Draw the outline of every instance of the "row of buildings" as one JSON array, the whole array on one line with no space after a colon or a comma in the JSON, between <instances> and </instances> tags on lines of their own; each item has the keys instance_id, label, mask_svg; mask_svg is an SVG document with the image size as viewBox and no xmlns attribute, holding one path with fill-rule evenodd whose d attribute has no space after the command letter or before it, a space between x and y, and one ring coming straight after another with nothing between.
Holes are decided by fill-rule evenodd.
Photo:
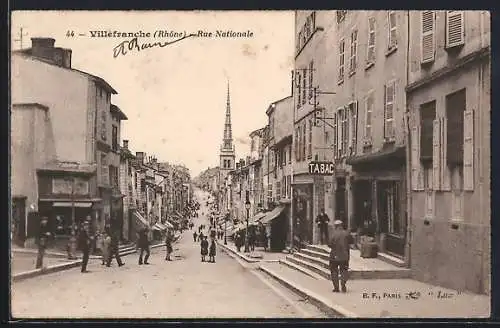
<instances>
[{"instance_id":1,"label":"row of buildings","mask_svg":"<svg viewBox=\"0 0 500 328\"><path fill-rule=\"evenodd\" d=\"M452 288L490 294L490 64L490 13L485 11L297 11L295 15L295 63L291 81L292 95L274 102L266 109L269 124L251 133L251 148L247 157L236 162L230 126L229 96L223 145L221 149L218 184L214 191L220 202L220 208L230 214L235 223L247 219L245 203L251 202L249 218L264 218L280 236L277 248L302 246L296 242L318 243L319 239L315 218L323 208L330 218L343 220L346 229L356 233L370 220L375 222L375 233L381 254L397 258L411 268L416 279ZM308 169L311 162L334 163L334 173L318 175Z\"/></svg>"},{"instance_id":2,"label":"row of buildings","mask_svg":"<svg viewBox=\"0 0 500 328\"><path fill-rule=\"evenodd\" d=\"M22 246L37 233L39 216L47 216L57 236L63 238L68 237L73 226L90 217L95 230L103 230L107 224L119 230L123 241L134 241L136 227L141 224L153 227L167 220L178 221L190 197L190 176L187 168L158 162L155 158L142 152L131 153L127 140L121 141L121 125L128 118L123 111L112 102L112 96L118 92L102 78L74 68L71 64L72 51L54 46L55 40L51 38L32 38L32 48L12 51L11 70L11 194L12 206L11 225L14 242Z\"/></svg>"}]
</instances>

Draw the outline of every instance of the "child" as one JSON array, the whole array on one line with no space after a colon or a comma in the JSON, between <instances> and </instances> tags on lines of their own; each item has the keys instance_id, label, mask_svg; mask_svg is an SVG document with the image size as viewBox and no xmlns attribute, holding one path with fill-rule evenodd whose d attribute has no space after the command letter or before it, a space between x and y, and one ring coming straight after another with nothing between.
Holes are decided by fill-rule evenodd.
<instances>
[{"instance_id":1,"label":"child","mask_svg":"<svg viewBox=\"0 0 500 328\"><path fill-rule=\"evenodd\" d=\"M212 239L211 242L209 252L209 262L215 263L216 249L215 239Z\"/></svg>"},{"instance_id":2,"label":"child","mask_svg":"<svg viewBox=\"0 0 500 328\"><path fill-rule=\"evenodd\" d=\"M208 253L208 244L207 237L205 236L203 236L203 238L200 244L201 246L201 261L204 262L205 262L205 257Z\"/></svg>"},{"instance_id":3,"label":"child","mask_svg":"<svg viewBox=\"0 0 500 328\"><path fill-rule=\"evenodd\" d=\"M108 232L106 230L103 234L102 251L102 265L105 265L107 262L110 256L110 250L111 238Z\"/></svg>"}]
</instances>

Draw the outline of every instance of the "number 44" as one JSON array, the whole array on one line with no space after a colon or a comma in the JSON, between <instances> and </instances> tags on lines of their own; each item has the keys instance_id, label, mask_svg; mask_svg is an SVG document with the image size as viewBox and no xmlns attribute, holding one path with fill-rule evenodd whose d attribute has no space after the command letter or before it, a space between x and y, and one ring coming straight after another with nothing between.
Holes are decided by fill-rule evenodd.
<instances>
[{"instance_id":1,"label":"number 44","mask_svg":"<svg viewBox=\"0 0 500 328\"><path fill-rule=\"evenodd\" d=\"M68 30L66 33L66 37L74 37L75 35L74 31L72 31Z\"/></svg>"}]
</instances>

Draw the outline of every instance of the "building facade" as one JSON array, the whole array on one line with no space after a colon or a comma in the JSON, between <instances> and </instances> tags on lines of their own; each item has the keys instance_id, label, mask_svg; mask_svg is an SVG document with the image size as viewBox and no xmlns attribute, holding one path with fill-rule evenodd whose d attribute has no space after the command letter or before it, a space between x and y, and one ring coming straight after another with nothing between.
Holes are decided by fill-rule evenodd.
<instances>
[{"instance_id":1,"label":"building facade","mask_svg":"<svg viewBox=\"0 0 500 328\"><path fill-rule=\"evenodd\" d=\"M407 88L409 124L411 144L410 150L411 184L411 266L416 278L459 290L467 290L478 293L490 294L490 252L490 176L490 86L491 44L490 15L488 11L411 11L410 16L410 41L409 84Z\"/></svg>"}]
</instances>

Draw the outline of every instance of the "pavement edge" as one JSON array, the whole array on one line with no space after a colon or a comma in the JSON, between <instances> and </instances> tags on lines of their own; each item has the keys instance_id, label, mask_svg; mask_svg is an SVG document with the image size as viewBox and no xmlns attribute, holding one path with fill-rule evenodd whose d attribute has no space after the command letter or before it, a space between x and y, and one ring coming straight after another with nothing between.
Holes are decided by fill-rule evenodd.
<instances>
[{"instance_id":1,"label":"pavement edge","mask_svg":"<svg viewBox=\"0 0 500 328\"><path fill-rule=\"evenodd\" d=\"M238 252L223 244L218 241L217 240L217 244L227 251L235 255L249 263L256 263L261 261L258 259L253 259L246 256Z\"/></svg>"}]
</instances>

